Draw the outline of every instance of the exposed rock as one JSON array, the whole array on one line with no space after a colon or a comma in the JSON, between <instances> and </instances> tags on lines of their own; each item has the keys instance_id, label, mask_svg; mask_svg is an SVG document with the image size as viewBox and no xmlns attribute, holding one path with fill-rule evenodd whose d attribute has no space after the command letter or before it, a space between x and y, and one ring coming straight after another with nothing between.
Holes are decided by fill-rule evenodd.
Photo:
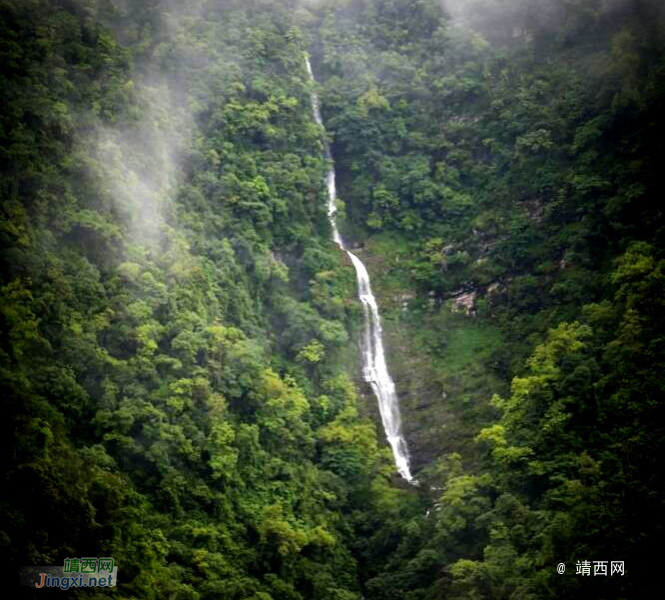
<instances>
[{"instance_id":1,"label":"exposed rock","mask_svg":"<svg viewBox=\"0 0 665 600\"><path fill-rule=\"evenodd\" d=\"M475 314L475 301L478 294L475 290L472 290L467 292L461 292L452 297L453 307L453 312L460 312L465 311L467 315L470 314Z\"/></svg>"},{"instance_id":2,"label":"exposed rock","mask_svg":"<svg viewBox=\"0 0 665 600\"><path fill-rule=\"evenodd\" d=\"M393 302L407 302L415 298L416 294L412 292L403 292L398 294L397 294L392 298L394 298Z\"/></svg>"},{"instance_id":3,"label":"exposed rock","mask_svg":"<svg viewBox=\"0 0 665 600\"><path fill-rule=\"evenodd\" d=\"M538 199L532 199L524 203L528 217L533 221L538 224L542 223L544 219L544 204L542 200Z\"/></svg>"}]
</instances>

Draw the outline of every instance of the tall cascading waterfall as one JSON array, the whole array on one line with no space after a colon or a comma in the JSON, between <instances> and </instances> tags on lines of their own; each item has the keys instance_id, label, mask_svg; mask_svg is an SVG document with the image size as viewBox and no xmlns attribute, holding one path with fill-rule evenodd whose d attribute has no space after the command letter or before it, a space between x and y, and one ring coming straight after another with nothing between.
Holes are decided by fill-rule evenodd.
<instances>
[{"instance_id":1,"label":"tall cascading waterfall","mask_svg":"<svg viewBox=\"0 0 665 600\"><path fill-rule=\"evenodd\" d=\"M377 303L371 289L370 280L366 267L360 259L345 247L336 223L336 177L329 145L325 143L325 156L332 162L326 176L328 192L328 216L332 227L333 239L349 257L355 269L358 283L358 294L364 310L364 330L362 343L363 361L363 376L370 385L377 399L383 426L388 441L392 449L397 469L401 476L409 482L413 480L410 470L408 451L406 441L402 433L399 403L394 383L387 368L383 343L381 322ZM311 97L314 118L318 125L323 126L318 95L313 91ZM315 82L309 58L306 55L306 64L310 79Z\"/></svg>"}]
</instances>

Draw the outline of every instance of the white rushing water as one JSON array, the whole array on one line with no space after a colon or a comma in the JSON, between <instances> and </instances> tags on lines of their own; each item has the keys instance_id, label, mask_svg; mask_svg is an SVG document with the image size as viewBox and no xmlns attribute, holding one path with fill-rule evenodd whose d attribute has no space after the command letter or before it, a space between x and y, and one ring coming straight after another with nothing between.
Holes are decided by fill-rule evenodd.
<instances>
[{"instance_id":1,"label":"white rushing water","mask_svg":"<svg viewBox=\"0 0 665 600\"><path fill-rule=\"evenodd\" d=\"M365 266L359 258L345 247L336 223L336 191L335 172L329 147L326 142L325 147L326 157L332 162L326 177L328 192L328 216L332 227L333 239L349 257L355 269L358 283L358 294L364 310L364 331L362 343L363 361L363 376L370 384L378 402L382 422L387 439L392 449L398 471L403 478L410 482L413 480L410 470L407 445L402 433L399 403L394 383L388 371L383 343L381 323L377 302L372 292L369 275ZM318 95L312 91L312 104L314 117L318 125L323 126ZM312 82L314 79L309 57L306 56L307 69Z\"/></svg>"}]
</instances>

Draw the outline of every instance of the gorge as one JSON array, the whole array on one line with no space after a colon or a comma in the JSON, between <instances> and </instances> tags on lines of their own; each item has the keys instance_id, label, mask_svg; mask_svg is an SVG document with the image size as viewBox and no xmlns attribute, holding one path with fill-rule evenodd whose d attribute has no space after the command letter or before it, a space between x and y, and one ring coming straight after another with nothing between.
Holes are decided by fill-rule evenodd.
<instances>
[{"instance_id":1,"label":"gorge","mask_svg":"<svg viewBox=\"0 0 665 600\"><path fill-rule=\"evenodd\" d=\"M67 586L85 557L114 562L113 587L66 590L71 598L133 600L656 600L663 596L658 549L665 534L665 226L660 168L665 151L665 4L652 0L0 0L0 547L8 597L42 598L34 580L15 590L22 567L60 571Z\"/></svg>"}]
</instances>

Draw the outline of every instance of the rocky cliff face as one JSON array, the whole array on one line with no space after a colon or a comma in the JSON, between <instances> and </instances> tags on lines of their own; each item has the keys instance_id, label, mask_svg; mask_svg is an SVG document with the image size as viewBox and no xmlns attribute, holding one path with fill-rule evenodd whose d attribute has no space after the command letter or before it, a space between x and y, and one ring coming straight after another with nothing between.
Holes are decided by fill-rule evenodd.
<instances>
[{"instance_id":1,"label":"rocky cliff face","mask_svg":"<svg viewBox=\"0 0 665 600\"><path fill-rule=\"evenodd\" d=\"M405 256L409 252L399 243L386 243L382 237L370 238L360 252L370 271L381 311L388 362L399 395L404 431L407 439L414 473L432 469L437 458L465 449L474 452L472 423L482 414L490 412L489 402L492 392L502 387L498 379L493 373L491 355L500 341L488 321L475 315L474 301L486 295L474 289L444 300L418 294L407 270ZM371 414L378 416L370 391L364 395Z\"/></svg>"}]
</instances>

